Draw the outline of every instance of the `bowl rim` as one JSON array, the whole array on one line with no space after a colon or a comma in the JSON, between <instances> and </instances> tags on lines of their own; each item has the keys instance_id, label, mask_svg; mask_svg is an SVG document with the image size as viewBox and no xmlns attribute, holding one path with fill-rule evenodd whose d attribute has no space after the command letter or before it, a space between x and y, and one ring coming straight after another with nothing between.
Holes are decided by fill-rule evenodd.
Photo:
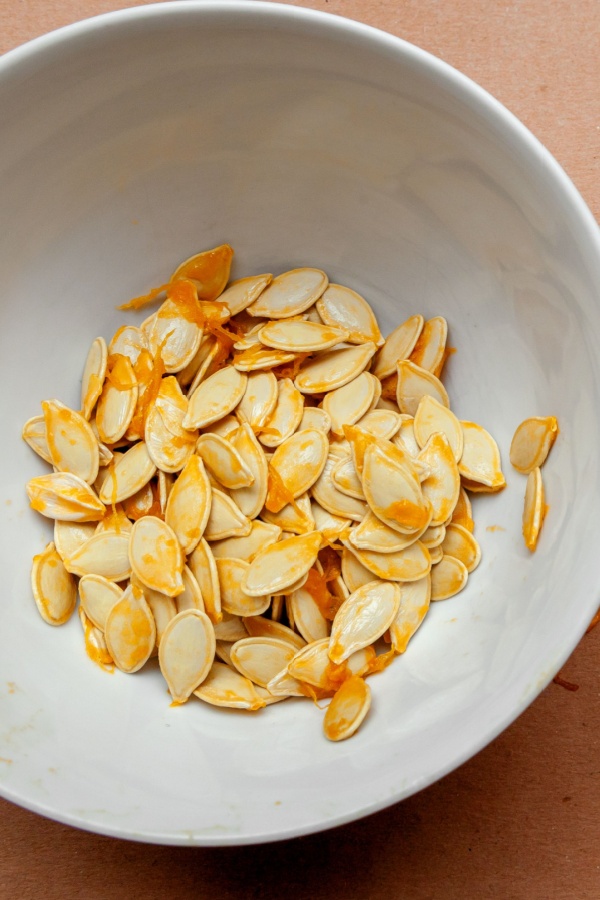
<instances>
[{"instance_id":1,"label":"bowl rim","mask_svg":"<svg viewBox=\"0 0 600 900\"><path fill-rule=\"evenodd\" d=\"M124 8L92 16L60 27L9 50L0 57L0 80L38 57L41 63L64 46L85 38L93 32L139 23L153 23L182 16L208 16L226 13L236 17L262 18L293 27L297 23L371 44L393 55L403 56L452 87L463 103L468 104L477 116L509 131L522 149L533 157L550 175L579 224L581 235L588 243L587 252L595 251L600 266L600 227L580 193L564 169L534 134L505 106L484 88L454 67L429 52L402 38L375 27L338 14L266 0L163 0L163 2ZM250 836L231 834L214 837L203 834L192 840L179 834L157 834L133 833L115 823L109 825L57 810L50 805L23 797L18 792L0 783L0 796L24 808L57 822L102 835L147 843L196 846L236 846L285 840L334 828L376 813L428 787L472 758L514 722L541 693L568 659L586 632L591 616L586 615L588 605L592 615L600 602L600 585L594 599L580 609L579 618L563 636L563 649L510 711L497 718L460 752L433 771L416 780L404 791L330 818L323 817L307 826L294 826Z\"/></svg>"}]
</instances>

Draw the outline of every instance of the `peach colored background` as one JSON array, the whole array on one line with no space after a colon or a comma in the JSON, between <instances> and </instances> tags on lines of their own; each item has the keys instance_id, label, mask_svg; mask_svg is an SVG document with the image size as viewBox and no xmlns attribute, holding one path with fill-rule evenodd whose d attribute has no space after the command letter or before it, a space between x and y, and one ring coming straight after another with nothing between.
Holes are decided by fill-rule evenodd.
<instances>
[{"instance_id":1,"label":"peach colored background","mask_svg":"<svg viewBox=\"0 0 600 900\"><path fill-rule=\"evenodd\" d=\"M318 835L259 847L212 849L165 848L127 843L76 831L0 801L0 900L38 898L117 898L199 898L249 900L338 900L394 900L406 897L412 900L497 900L566 900L600 899L600 626L583 640L561 674L580 689L574 692L552 683L515 724L470 762L435 785L404 802L364 820ZM313 0L299 4L356 19L405 38L451 63L491 92L524 122L563 165L598 219L600 208L600 0ZM0 0L0 53L52 29L95 14L138 4L111 0Z\"/></svg>"}]
</instances>

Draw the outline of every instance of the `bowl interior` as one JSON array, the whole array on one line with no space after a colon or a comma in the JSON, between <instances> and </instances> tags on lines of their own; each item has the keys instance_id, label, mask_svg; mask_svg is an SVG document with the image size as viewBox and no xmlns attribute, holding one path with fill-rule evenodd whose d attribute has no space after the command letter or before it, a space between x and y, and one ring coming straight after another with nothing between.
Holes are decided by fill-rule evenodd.
<instances>
[{"instance_id":1,"label":"bowl interior","mask_svg":"<svg viewBox=\"0 0 600 900\"><path fill-rule=\"evenodd\" d=\"M304 10L267 4L186 2L133 10L74 26L14 52L0 61L0 224L2 412L0 550L5 581L0 653L0 790L7 798L71 824L126 837L167 842L221 844L274 839L338 824L407 796L467 759L517 716L549 680L578 641L598 602L594 560L600 528L593 510L599 487L598 434L599 246L592 218L557 164L509 114L466 79L411 46L354 23ZM213 709L194 702L173 710L155 665L133 677L106 674L86 660L78 620L54 632L37 617L29 586L30 559L51 539L51 525L29 510L23 484L45 467L20 440L21 425L51 396L77 408L82 367L90 341L137 317L116 311L116 305L164 280L179 260L227 240L236 249L234 276L314 264L364 295L375 308L385 334L413 312L447 317L454 353L444 379L456 414L488 427L500 445L508 488L498 496L475 498L474 513L484 559L463 594L433 608L404 656L371 681L374 699L369 719L353 740L333 746L321 736L321 713L305 701L288 701L253 716ZM531 556L520 537L525 479L509 468L508 449L515 426L528 415L557 415L562 432L544 470L549 511L537 552Z\"/></svg>"}]
</instances>

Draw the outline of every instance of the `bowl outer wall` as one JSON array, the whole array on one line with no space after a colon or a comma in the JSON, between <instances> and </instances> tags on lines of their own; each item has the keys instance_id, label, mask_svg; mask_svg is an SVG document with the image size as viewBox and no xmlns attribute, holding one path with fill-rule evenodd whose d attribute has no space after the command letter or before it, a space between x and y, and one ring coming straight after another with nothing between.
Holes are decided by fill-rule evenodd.
<instances>
[{"instance_id":1,"label":"bowl outer wall","mask_svg":"<svg viewBox=\"0 0 600 900\"><path fill-rule=\"evenodd\" d=\"M465 761L509 724L537 695L572 651L598 603L595 551L598 541L597 408L600 256L597 227L578 194L546 150L504 108L463 76L411 45L362 25L320 13L269 4L185 2L114 13L59 30L0 59L0 162L3 305L0 344L7 388L2 394L2 563L8 582L0 644L0 789L6 798L72 825L132 839L196 845L245 843L290 837L349 821L408 796ZM509 488L499 497L477 498L474 510L484 558L464 594L434 607L404 657L372 680L373 708L358 736L332 746L321 737L319 713L308 703L291 701L252 718L197 705L172 710L156 668L134 677L108 676L87 662L76 620L54 634L36 616L27 582L31 556L52 538L50 526L28 510L22 485L44 468L18 438L22 424L48 395L77 406L80 374L89 343L99 333L108 337L125 318L114 305L164 279L176 261L224 239L236 247L236 275L316 264L370 298L386 330L413 312L447 315L457 353L449 362L447 384L457 414L489 427L501 446ZM550 510L538 551L531 557L522 545L519 522L525 480L510 470L506 453L516 423L531 414L557 414L562 433L544 471Z\"/></svg>"}]
</instances>

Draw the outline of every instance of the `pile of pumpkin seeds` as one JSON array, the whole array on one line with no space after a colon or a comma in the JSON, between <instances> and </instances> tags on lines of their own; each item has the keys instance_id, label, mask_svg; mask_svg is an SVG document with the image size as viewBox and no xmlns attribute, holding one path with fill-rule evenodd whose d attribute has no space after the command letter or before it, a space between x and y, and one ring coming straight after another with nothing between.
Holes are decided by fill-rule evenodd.
<instances>
[{"instance_id":1,"label":"pile of pumpkin seeds","mask_svg":"<svg viewBox=\"0 0 600 900\"><path fill-rule=\"evenodd\" d=\"M462 589L481 558L468 497L471 492L497 492L505 486L498 447L485 428L454 416L440 375L449 351L445 318L412 315L384 340L368 301L346 286L331 284L323 271L308 267L228 281L233 251L224 244L184 261L165 284L122 307L132 309L163 301L139 327L124 324L107 344L101 336L93 341L83 369L80 411L52 399L24 426L23 438L54 470L26 484L32 508L54 520L54 539L33 561L32 588L39 612L50 625L63 625L78 607L88 655L103 667L134 673L155 655L175 704L195 697L211 705L255 710L290 697L332 698L324 717L324 734L333 741L351 736L366 716L371 702L367 676L380 671L405 651L433 601L447 600Z\"/></svg>"}]
</instances>

